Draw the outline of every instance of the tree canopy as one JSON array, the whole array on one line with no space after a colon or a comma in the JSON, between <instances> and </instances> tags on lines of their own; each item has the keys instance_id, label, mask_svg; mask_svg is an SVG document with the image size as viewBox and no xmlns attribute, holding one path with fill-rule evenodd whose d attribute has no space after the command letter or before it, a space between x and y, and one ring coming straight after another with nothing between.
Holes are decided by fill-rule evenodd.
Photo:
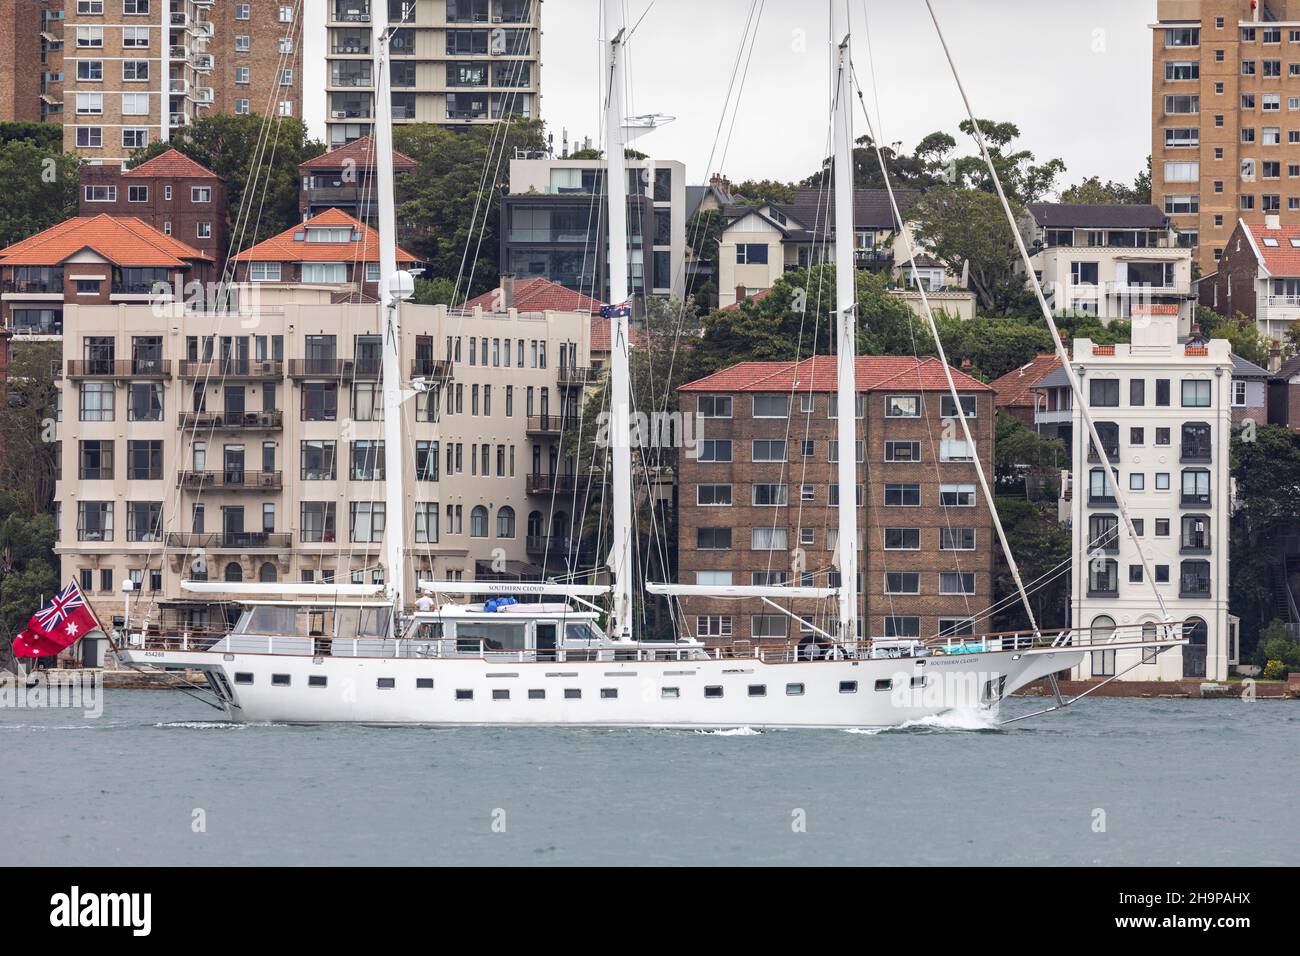
<instances>
[{"instance_id":1,"label":"tree canopy","mask_svg":"<svg viewBox=\"0 0 1300 956\"><path fill-rule=\"evenodd\" d=\"M61 141L54 143L45 128L52 124L0 123L0 181L5 182L6 196L0 207L0 249L37 233L77 214L79 187L79 161L76 156L62 152Z\"/></svg>"}]
</instances>

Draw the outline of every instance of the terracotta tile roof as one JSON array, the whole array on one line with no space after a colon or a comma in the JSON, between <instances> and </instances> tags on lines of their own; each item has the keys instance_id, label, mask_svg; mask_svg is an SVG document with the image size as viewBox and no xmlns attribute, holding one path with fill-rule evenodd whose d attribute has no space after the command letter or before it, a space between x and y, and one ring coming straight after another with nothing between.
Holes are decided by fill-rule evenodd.
<instances>
[{"instance_id":1,"label":"terracotta tile roof","mask_svg":"<svg viewBox=\"0 0 1300 956\"><path fill-rule=\"evenodd\" d=\"M1242 222L1241 226L1259 254L1269 272L1276 276L1300 276L1300 244L1300 226L1294 225L1283 226L1278 229L1268 229L1261 225ZM1275 246L1269 245L1266 240L1277 242Z\"/></svg>"},{"instance_id":2,"label":"terracotta tile roof","mask_svg":"<svg viewBox=\"0 0 1300 956\"><path fill-rule=\"evenodd\" d=\"M175 149L170 149L124 173L123 178L137 177L204 178L221 179L215 173Z\"/></svg>"},{"instance_id":3,"label":"terracotta tile roof","mask_svg":"<svg viewBox=\"0 0 1300 956\"><path fill-rule=\"evenodd\" d=\"M1000 377L989 384L996 394L995 407L1032 406L1034 402L1030 394L1031 390L1049 374L1061 365L1059 358L1054 354L1036 356L1032 361Z\"/></svg>"},{"instance_id":4,"label":"terracotta tile roof","mask_svg":"<svg viewBox=\"0 0 1300 956\"><path fill-rule=\"evenodd\" d=\"M541 277L536 277L515 282L515 308L522 312L534 312L553 311L598 313L603 303L591 297ZM502 300L499 287L471 299L466 303L465 308L470 309L477 307L490 311Z\"/></svg>"},{"instance_id":5,"label":"terracotta tile roof","mask_svg":"<svg viewBox=\"0 0 1300 956\"><path fill-rule=\"evenodd\" d=\"M379 262L378 232L341 210L331 208L305 222L299 224L236 255L233 261L324 262ZM361 240L338 243L311 243L295 237L312 227L339 227L346 226L361 234ZM399 263L413 263L419 260L398 246L397 255Z\"/></svg>"},{"instance_id":6,"label":"terracotta tile roof","mask_svg":"<svg viewBox=\"0 0 1300 956\"><path fill-rule=\"evenodd\" d=\"M1160 315L1179 315L1179 306L1175 303L1153 303L1151 304L1136 304L1132 305L1131 310L1132 314Z\"/></svg>"},{"instance_id":7,"label":"terracotta tile roof","mask_svg":"<svg viewBox=\"0 0 1300 956\"><path fill-rule=\"evenodd\" d=\"M745 302L759 302L771 293L773 289L769 288L756 292L745 299L724 307L719 311L728 312L735 312L740 310L741 305Z\"/></svg>"},{"instance_id":8,"label":"terracotta tile roof","mask_svg":"<svg viewBox=\"0 0 1300 956\"><path fill-rule=\"evenodd\" d=\"M0 249L0 265L10 266L25 265L56 266L84 249L91 249L111 263L125 267L168 267L189 265L189 260L212 261L212 257L165 234L137 218L101 214L93 217L74 217L4 249Z\"/></svg>"},{"instance_id":9,"label":"terracotta tile roof","mask_svg":"<svg viewBox=\"0 0 1300 956\"><path fill-rule=\"evenodd\" d=\"M299 164L299 170L310 171L320 169L338 169L350 160L357 168L369 169L373 167L375 149L368 135ZM407 171L415 169L418 165L415 160L393 149L393 163L395 171Z\"/></svg>"},{"instance_id":10,"label":"terracotta tile roof","mask_svg":"<svg viewBox=\"0 0 1300 956\"><path fill-rule=\"evenodd\" d=\"M590 350L593 354L602 353L607 353L611 351L611 320L597 315L592 315L590 330ZM629 335L632 346L645 348L649 340L644 328L637 326L629 326Z\"/></svg>"},{"instance_id":11,"label":"terracotta tile roof","mask_svg":"<svg viewBox=\"0 0 1300 956\"><path fill-rule=\"evenodd\" d=\"M796 389L800 391L831 392L836 388L836 360L834 356L818 356L799 362L743 362L681 387L679 391L698 392L788 392ZM918 358L911 356L858 356L856 360L857 389L864 392L883 388L922 391L947 391L947 384L941 361L933 357ZM951 373L959 391L992 391L989 386L954 368Z\"/></svg>"}]
</instances>

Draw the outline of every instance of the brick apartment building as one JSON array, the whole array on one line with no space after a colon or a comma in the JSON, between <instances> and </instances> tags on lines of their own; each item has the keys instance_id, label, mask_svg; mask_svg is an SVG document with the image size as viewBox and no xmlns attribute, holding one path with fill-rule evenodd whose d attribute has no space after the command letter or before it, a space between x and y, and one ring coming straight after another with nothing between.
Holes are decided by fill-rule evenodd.
<instances>
[{"instance_id":1,"label":"brick apartment building","mask_svg":"<svg viewBox=\"0 0 1300 956\"><path fill-rule=\"evenodd\" d=\"M1238 219L1261 223L1267 214L1280 214L1285 222L1300 222L1300 0L1159 0L1152 30L1152 199L1197 249L1202 274L1213 273Z\"/></svg>"},{"instance_id":2,"label":"brick apartment building","mask_svg":"<svg viewBox=\"0 0 1300 956\"><path fill-rule=\"evenodd\" d=\"M801 362L743 363L679 388L679 407L696 415L702 442L698 458L682 455L679 473L679 581L689 584L835 584L836 478L835 364L833 357L822 356ZM860 514L863 621L869 636L920 636L971 631L971 619L992 603L993 531L968 449L963 440L938 359L865 355L857 359L861 487ZM801 638L813 632L760 602L689 598L681 601L690 632L710 641ZM986 474L991 474L994 421L993 390L967 375L953 371ZM833 634L836 627L834 602L788 601L787 608Z\"/></svg>"},{"instance_id":3,"label":"brick apartment building","mask_svg":"<svg viewBox=\"0 0 1300 956\"><path fill-rule=\"evenodd\" d=\"M15 65L27 61L32 51L40 47L43 18L41 0L0 0L0 62L9 65L0 72L0 121L20 121L37 122L44 119L42 107L42 69L18 69Z\"/></svg>"},{"instance_id":4,"label":"brick apartment building","mask_svg":"<svg viewBox=\"0 0 1300 956\"><path fill-rule=\"evenodd\" d=\"M165 235L171 236L211 257L219 275L224 265L228 249L227 194L225 181L214 173L175 150L169 150L131 170L124 170L118 165L80 166L80 212L84 216L103 214L138 218Z\"/></svg>"},{"instance_id":5,"label":"brick apartment building","mask_svg":"<svg viewBox=\"0 0 1300 956\"><path fill-rule=\"evenodd\" d=\"M374 157L375 150L371 139L368 135L299 164L300 182L299 205L303 221L331 208L339 209L372 226L377 226L377 200ZM400 175L413 171L418 165L416 161L394 149L392 153L394 173Z\"/></svg>"}]
</instances>

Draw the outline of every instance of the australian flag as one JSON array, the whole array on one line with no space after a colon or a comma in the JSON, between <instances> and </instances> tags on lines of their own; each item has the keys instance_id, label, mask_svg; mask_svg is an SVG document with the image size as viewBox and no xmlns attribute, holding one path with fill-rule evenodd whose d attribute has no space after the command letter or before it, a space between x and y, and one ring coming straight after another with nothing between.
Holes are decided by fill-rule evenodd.
<instances>
[{"instance_id":1,"label":"australian flag","mask_svg":"<svg viewBox=\"0 0 1300 956\"><path fill-rule=\"evenodd\" d=\"M610 305L601 305L600 314L602 318L626 317L630 317L632 313L631 305L630 301L626 301L620 304Z\"/></svg>"},{"instance_id":2,"label":"australian flag","mask_svg":"<svg viewBox=\"0 0 1300 956\"><path fill-rule=\"evenodd\" d=\"M14 657L40 657L53 655L67 647L91 630L99 629L99 624L86 602L75 579L30 619L26 630L16 637L13 643Z\"/></svg>"}]
</instances>

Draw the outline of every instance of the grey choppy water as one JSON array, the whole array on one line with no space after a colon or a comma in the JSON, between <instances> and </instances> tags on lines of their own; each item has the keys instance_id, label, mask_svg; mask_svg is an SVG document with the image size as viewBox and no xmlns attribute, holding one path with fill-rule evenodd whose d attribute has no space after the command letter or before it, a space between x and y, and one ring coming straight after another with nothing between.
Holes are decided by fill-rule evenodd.
<instances>
[{"instance_id":1,"label":"grey choppy water","mask_svg":"<svg viewBox=\"0 0 1300 956\"><path fill-rule=\"evenodd\" d=\"M1073 864L1294 864L1300 861L1300 826L1291 810L1300 782L1300 707L1288 702L1091 700L1060 714L995 731L928 727L873 733L792 731L727 735L669 731L241 726L212 721L215 712L176 692L109 690L101 719L66 710L0 710L4 786L0 796L0 863L33 865L194 864ZM1040 702L1013 699L1004 710L1022 714ZM192 832L195 810L206 814L206 832ZM797 810L806 815L806 833L793 831ZM1097 810L1105 812L1105 832L1093 832Z\"/></svg>"}]
</instances>

